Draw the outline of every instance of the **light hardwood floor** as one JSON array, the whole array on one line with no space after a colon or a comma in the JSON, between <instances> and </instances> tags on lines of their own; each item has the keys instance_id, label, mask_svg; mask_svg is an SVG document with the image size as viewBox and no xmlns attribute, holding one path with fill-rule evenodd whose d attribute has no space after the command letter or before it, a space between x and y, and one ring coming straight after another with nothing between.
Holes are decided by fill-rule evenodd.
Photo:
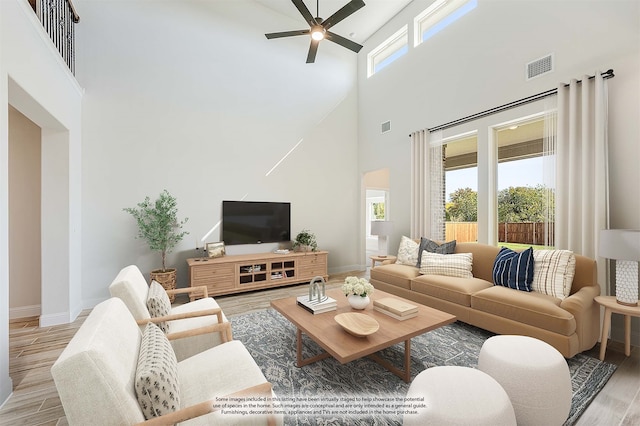
<instances>
[{"instance_id":1,"label":"light hardwood floor","mask_svg":"<svg viewBox=\"0 0 640 426\"><path fill-rule=\"evenodd\" d=\"M40 328L36 318L13 321L10 325L10 375L13 381L14 391L12 395L0 410L0 425L67 425L63 409L50 373L50 368L90 312L86 310L73 323L59 326ZM607 346L606 361L617 364L618 368L607 384L580 418L577 424L581 426L592 425L623 425L628 426L640 424L640 348L634 346L630 357L625 357L622 343L612 342ZM215 298L228 317L260 310L268 308L271 300L306 293L308 286L300 285L229 296L219 296ZM339 286L345 276L358 274L368 276L368 272L332 275L328 287L331 288ZM599 354L599 344L588 353L597 358Z\"/></svg>"}]
</instances>

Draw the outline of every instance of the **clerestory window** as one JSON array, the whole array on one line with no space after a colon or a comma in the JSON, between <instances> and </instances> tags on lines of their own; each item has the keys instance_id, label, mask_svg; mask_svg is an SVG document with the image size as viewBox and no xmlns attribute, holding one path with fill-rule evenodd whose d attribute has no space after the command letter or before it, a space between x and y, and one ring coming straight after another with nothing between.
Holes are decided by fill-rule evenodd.
<instances>
[{"instance_id":1,"label":"clerestory window","mask_svg":"<svg viewBox=\"0 0 640 426\"><path fill-rule=\"evenodd\" d=\"M406 25L379 45L369 53L367 57L368 69L367 77L370 77L394 61L408 52L408 26Z\"/></svg>"},{"instance_id":2,"label":"clerestory window","mask_svg":"<svg viewBox=\"0 0 640 426\"><path fill-rule=\"evenodd\" d=\"M438 32L470 11L477 7L477 0L437 0L415 18L414 19L414 46L417 46L431 37Z\"/></svg>"}]
</instances>

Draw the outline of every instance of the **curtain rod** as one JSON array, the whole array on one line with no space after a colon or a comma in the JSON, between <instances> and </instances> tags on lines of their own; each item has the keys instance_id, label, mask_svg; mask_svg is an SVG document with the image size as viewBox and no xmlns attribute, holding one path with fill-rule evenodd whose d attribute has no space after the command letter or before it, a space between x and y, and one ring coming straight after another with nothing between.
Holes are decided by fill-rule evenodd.
<instances>
[{"instance_id":1,"label":"curtain rod","mask_svg":"<svg viewBox=\"0 0 640 426\"><path fill-rule=\"evenodd\" d=\"M515 101L481 112L427 129L430 132L441 130L452 127L456 125L461 124L480 118L499 112L503 111L551 96L557 93L557 88L555 88ZM615 77L613 69L610 69L605 72L601 73L601 76L606 79ZM589 79L592 79L596 76L590 76ZM565 88L569 86L569 84L565 84ZM578 83L582 82L578 79Z\"/></svg>"}]
</instances>

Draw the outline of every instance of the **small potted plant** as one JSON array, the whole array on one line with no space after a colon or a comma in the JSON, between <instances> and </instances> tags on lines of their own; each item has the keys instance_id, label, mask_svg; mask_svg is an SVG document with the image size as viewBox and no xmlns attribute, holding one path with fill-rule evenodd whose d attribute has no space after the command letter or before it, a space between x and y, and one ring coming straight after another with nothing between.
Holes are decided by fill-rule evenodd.
<instances>
[{"instance_id":1,"label":"small potted plant","mask_svg":"<svg viewBox=\"0 0 640 426\"><path fill-rule=\"evenodd\" d=\"M166 289L175 289L176 281L176 268L166 268L166 255L189 233L181 230L189 218L179 221L177 217L177 200L165 189L153 203L148 196L142 202L137 204L137 208L124 208L123 210L131 214L137 222L138 228L137 238L146 240L151 250L160 252L162 268L151 271L151 279L157 281ZM170 297L171 301L175 297Z\"/></svg>"},{"instance_id":2,"label":"small potted plant","mask_svg":"<svg viewBox=\"0 0 640 426\"><path fill-rule=\"evenodd\" d=\"M355 309L365 309L370 302L369 295L374 292L374 287L369 281L364 278L360 278L353 276L347 276L341 289L347 298L350 305Z\"/></svg>"},{"instance_id":3,"label":"small potted plant","mask_svg":"<svg viewBox=\"0 0 640 426\"><path fill-rule=\"evenodd\" d=\"M308 251L317 251L317 243L315 235L311 231L304 229L300 232L299 232L295 238L293 245L294 250L299 252Z\"/></svg>"}]
</instances>

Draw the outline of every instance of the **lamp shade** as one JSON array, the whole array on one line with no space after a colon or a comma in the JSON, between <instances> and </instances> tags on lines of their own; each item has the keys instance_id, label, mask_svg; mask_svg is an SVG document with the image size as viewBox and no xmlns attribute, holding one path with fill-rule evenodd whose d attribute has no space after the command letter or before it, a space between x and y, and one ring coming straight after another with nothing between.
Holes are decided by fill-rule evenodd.
<instances>
[{"instance_id":1,"label":"lamp shade","mask_svg":"<svg viewBox=\"0 0 640 426\"><path fill-rule=\"evenodd\" d=\"M392 234L393 229L393 222L387 221L371 221L371 235L387 236Z\"/></svg>"},{"instance_id":2,"label":"lamp shade","mask_svg":"<svg viewBox=\"0 0 640 426\"><path fill-rule=\"evenodd\" d=\"M640 230L612 229L610 230L600 230L600 236L599 251L598 255L605 258L619 260L640 261Z\"/></svg>"}]
</instances>

